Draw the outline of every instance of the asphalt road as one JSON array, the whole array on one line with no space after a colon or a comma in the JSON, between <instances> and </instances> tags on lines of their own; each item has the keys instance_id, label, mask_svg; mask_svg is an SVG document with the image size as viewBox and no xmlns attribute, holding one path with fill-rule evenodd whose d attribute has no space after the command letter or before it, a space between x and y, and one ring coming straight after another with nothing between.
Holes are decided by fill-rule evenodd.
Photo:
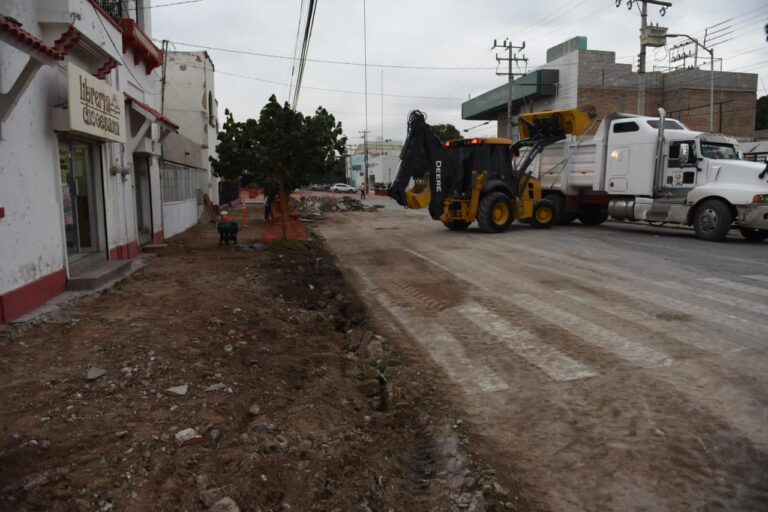
<instances>
[{"instance_id":1,"label":"asphalt road","mask_svg":"<svg viewBox=\"0 0 768 512\"><path fill-rule=\"evenodd\" d=\"M589 227L576 224L540 232L516 223L507 233L488 235L477 231L451 232L417 212L387 210L374 213L333 214L319 229L376 315L443 370L451 391L464 408L466 420L493 463L517 477L538 510L768 510L768 243L754 244L733 238L718 244L698 241L690 231L617 224Z\"/></svg>"}]
</instances>

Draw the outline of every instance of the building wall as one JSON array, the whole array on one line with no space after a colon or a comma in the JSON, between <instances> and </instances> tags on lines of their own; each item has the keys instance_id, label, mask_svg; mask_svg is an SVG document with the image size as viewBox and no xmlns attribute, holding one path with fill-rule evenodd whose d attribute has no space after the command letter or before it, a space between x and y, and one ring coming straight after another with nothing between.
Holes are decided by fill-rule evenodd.
<instances>
[{"instance_id":1,"label":"building wall","mask_svg":"<svg viewBox=\"0 0 768 512\"><path fill-rule=\"evenodd\" d=\"M218 203L218 179L211 174L210 157L216 157L215 151L219 126L218 121L218 102L215 94L214 65L207 52L168 52L166 68L165 112L180 125L179 133L198 144L201 150L200 163L194 166L208 170L211 177L207 192L216 205Z\"/></svg>"},{"instance_id":2,"label":"building wall","mask_svg":"<svg viewBox=\"0 0 768 512\"><path fill-rule=\"evenodd\" d=\"M632 71L631 64L616 63L614 51L579 50L567 54L546 64L545 68L559 70L559 81L557 93L554 97L537 99L519 108L523 111L540 111L580 107L584 110L595 107L598 120L613 112L637 113L640 75ZM710 74L708 70L683 69L667 73L653 72L647 73L641 78L646 80L645 115L656 116L658 107L664 107L671 116L682 120L693 130L709 131L709 86ZM752 138L756 103L757 75L747 73L715 72L715 103L726 101L723 105L715 105L714 131L741 138ZM496 115L499 136L507 136L506 110L500 107ZM518 136L515 128L513 136Z\"/></svg>"},{"instance_id":3,"label":"building wall","mask_svg":"<svg viewBox=\"0 0 768 512\"><path fill-rule=\"evenodd\" d=\"M0 224L0 322L11 320L64 290L68 273L68 262L65 239L62 189L59 159L59 142L54 127L54 108L67 105L66 61L93 73L104 63L103 57L96 59L93 53L76 46L70 52L65 61L41 67L3 124L0 142L0 207L6 213ZM83 41L102 50L121 65L110 73L105 81L121 91L125 91L148 104L155 105L155 76L146 74L143 63L134 66L132 50L123 55L121 32L102 17L87 0L31 0L27 2L4 0L0 3L0 11L20 21L23 29L42 39L50 46L65 31L72 20L70 11L80 14L74 25L83 35ZM98 202L97 249L107 256L122 258L135 255L137 246L137 228L133 176L110 173L113 165L132 168L133 159L122 144L90 140L96 149L92 160L97 183L95 194ZM0 42L0 89L7 91L29 58L27 54ZM159 168L155 158L150 166L154 182L159 185ZM159 218L156 227L161 230Z\"/></svg>"}]
</instances>

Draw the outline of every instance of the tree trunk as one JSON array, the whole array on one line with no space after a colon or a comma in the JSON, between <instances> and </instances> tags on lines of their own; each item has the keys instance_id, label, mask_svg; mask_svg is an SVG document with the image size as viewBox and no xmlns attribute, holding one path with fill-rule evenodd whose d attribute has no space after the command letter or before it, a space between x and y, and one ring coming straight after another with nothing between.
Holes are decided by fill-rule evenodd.
<instances>
[{"instance_id":1,"label":"tree trunk","mask_svg":"<svg viewBox=\"0 0 768 512\"><path fill-rule=\"evenodd\" d=\"M280 199L281 217L282 232L283 240L287 240L287 222L288 208L287 210L288 203L283 180L282 179L278 181Z\"/></svg>"}]
</instances>

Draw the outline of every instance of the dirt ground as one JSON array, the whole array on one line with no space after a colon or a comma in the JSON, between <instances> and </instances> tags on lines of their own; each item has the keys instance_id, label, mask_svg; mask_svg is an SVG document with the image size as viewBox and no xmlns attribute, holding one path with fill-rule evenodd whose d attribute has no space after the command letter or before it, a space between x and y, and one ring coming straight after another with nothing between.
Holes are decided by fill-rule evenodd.
<instances>
[{"instance_id":1,"label":"dirt ground","mask_svg":"<svg viewBox=\"0 0 768 512\"><path fill-rule=\"evenodd\" d=\"M260 229L252 226L240 234L240 246L218 246L214 228L206 223L172 239L145 267L100 294L66 304L57 311L30 322L0 327L0 510L18 511L163 510L267 511L276 510L381 511L526 510L510 475L497 475L473 453L473 439L443 391L451 386L418 348L399 340L396 328L373 321L321 242L268 249L259 248Z\"/></svg>"}]
</instances>

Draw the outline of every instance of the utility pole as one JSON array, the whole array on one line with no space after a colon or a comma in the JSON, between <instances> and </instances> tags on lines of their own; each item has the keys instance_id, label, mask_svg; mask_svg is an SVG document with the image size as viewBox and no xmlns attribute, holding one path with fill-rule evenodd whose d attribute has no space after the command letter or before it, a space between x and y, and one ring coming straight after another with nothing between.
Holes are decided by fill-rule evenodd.
<instances>
[{"instance_id":1,"label":"utility pole","mask_svg":"<svg viewBox=\"0 0 768 512\"><path fill-rule=\"evenodd\" d=\"M368 86L367 75L367 37L366 14L366 0L363 0L364 43L364 81L365 95L364 93L365 101L365 130L363 131L364 143L364 147L365 155L364 153L365 180L364 184L366 193L369 191L369 170L368 153L367 134L369 133L368 126L368 91L367 84Z\"/></svg>"},{"instance_id":2,"label":"utility pole","mask_svg":"<svg viewBox=\"0 0 768 512\"><path fill-rule=\"evenodd\" d=\"M672 6L671 2L659 0L626 0L627 8L632 11L633 5L642 4L640 8L641 14L641 27L640 31L641 35L640 39L641 41L638 66L639 87L638 102L638 115L645 115L645 109L646 87L647 83L646 76L646 47L656 45L650 45L644 41L648 38L647 9L647 5L650 4L661 6L660 13L662 17L666 14L666 10ZM615 0L616 7L620 7L625 0Z\"/></svg>"},{"instance_id":3,"label":"utility pole","mask_svg":"<svg viewBox=\"0 0 768 512\"><path fill-rule=\"evenodd\" d=\"M710 57L710 102L709 125L709 132L713 133L714 121L713 122L714 115L714 50L712 47L708 47L698 41L699 40L686 34L667 34L667 37L685 37L697 46L709 53Z\"/></svg>"},{"instance_id":4,"label":"utility pole","mask_svg":"<svg viewBox=\"0 0 768 512\"><path fill-rule=\"evenodd\" d=\"M368 129L358 132L362 134L364 145L364 164L365 174L364 178L365 180L364 184L366 192L368 192L369 170L369 156L368 139L368 135L370 132Z\"/></svg>"},{"instance_id":5,"label":"utility pole","mask_svg":"<svg viewBox=\"0 0 768 512\"><path fill-rule=\"evenodd\" d=\"M507 53L507 57L503 58L496 55L497 64L507 60L508 68L507 73L495 73L500 76L508 76L508 82L507 118L507 137L512 139L512 129L513 125L512 118L512 108L514 80L516 76L524 76L525 73L515 73L512 69L512 63L524 62L527 63L527 59L523 54L523 57L518 57L514 50L522 51L525 47L525 42L520 46L514 46L511 41L507 38L499 45L495 39L493 43L492 50L498 48L504 48Z\"/></svg>"}]
</instances>

